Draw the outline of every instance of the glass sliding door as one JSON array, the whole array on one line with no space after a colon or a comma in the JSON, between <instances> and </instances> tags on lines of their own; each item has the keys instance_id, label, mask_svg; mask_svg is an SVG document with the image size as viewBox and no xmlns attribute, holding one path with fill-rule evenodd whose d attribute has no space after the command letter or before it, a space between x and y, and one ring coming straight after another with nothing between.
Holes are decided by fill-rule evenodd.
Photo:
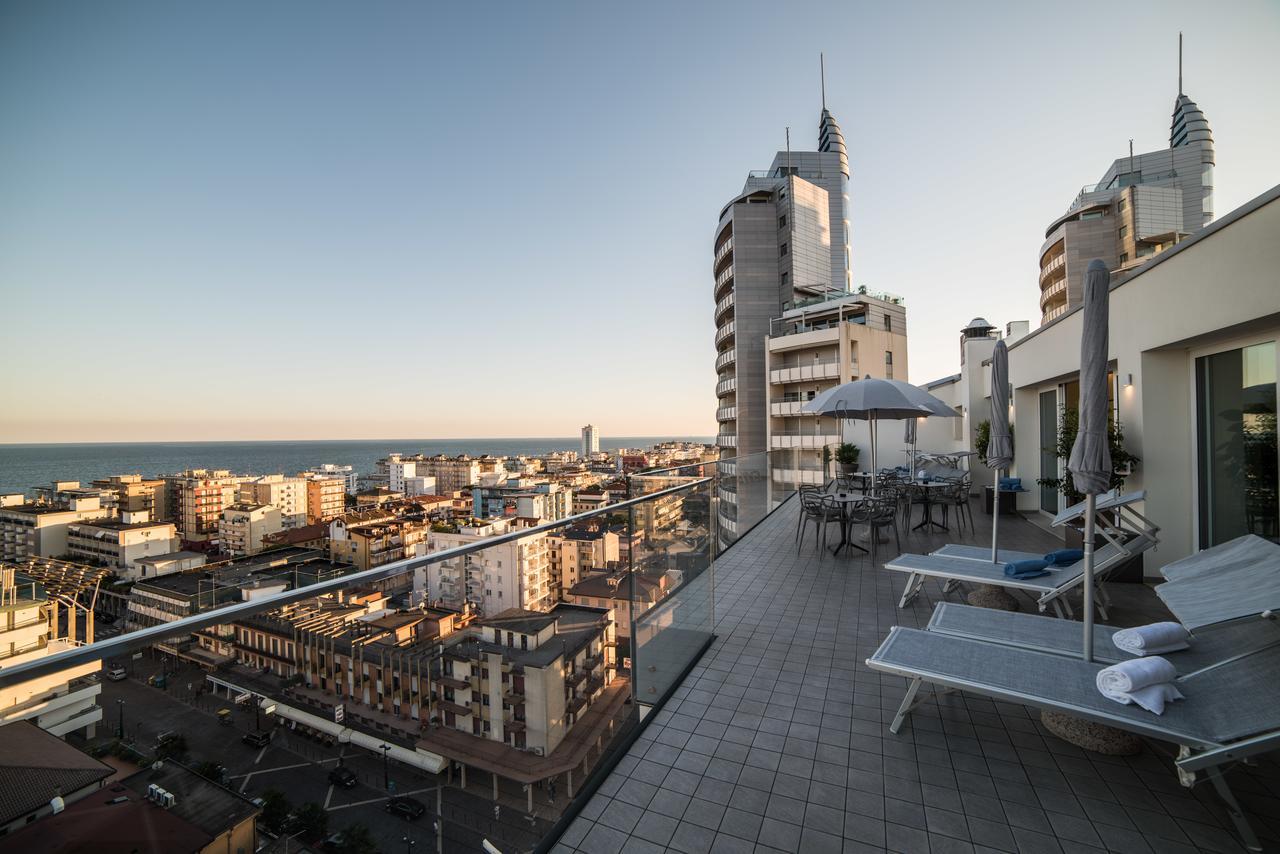
<instances>
[{"instance_id":1,"label":"glass sliding door","mask_svg":"<svg viewBox=\"0 0 1280 854\"><path fill-rule=\"evenodd\" d=\"M1040 478L1056 478L1058 474L1058 459L1056 453L1059 408L1058 403L1058 393L1056 389L1040 393L1039 401ZM1054 514L1058 512L1058 490L1053 487L1040 485L1040 510Z\"/></svg>"},{"instance_id":2,"label":"glass sliding door","mask_svg":"<svg viewBox=\"0 0 1280 854\"><path fill-rule=\"evenodd\" d=\"M1280 503L1278 499L1277 408L1276 342L1268 342L1198 358L1196 362L1199 495L1198 507L1200 548L1206 548L1251 532L1275 541L1280 537Z\"/></svg>"}]
</instances>

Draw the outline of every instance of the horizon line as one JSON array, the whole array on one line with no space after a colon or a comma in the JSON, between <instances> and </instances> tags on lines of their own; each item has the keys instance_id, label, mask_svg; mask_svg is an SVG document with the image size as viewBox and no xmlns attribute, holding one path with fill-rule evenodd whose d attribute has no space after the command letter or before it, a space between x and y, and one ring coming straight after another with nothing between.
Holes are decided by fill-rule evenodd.
<instances>
[{"instance_id":1,"label":"horizon line","mask_svg":"<svg viewBox=\"0 0 1280 854\"><path fill-rule=\"evenodd\" d=\"M214 444L262 443L267 444L278 444L312 442L383 442L408 443L412 442L515 441L525 440L538 441L568 440L581 441L581 436L487 436L486 437L382 438L352 439L347 438L233 439L204 439L188 440L178 439L156 440L36 442L0 442L0 447L102 445ZM668 434L601 436L601 440L612 438L643 439L694 439L702 437L695 434L668 433ZM716 433L704 434L713 440Z\"/></svg>"}]
</instances>

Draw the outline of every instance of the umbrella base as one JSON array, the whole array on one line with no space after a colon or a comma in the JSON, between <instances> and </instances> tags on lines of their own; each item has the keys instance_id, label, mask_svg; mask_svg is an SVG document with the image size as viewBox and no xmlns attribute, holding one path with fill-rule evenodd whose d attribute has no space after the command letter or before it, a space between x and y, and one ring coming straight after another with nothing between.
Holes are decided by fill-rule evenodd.
<instances>
[{"instance_id":1,"label":"umbrella base","mask_svg":"<svg viewBox=\"0 0 1280 854\"><path fill-rule=\"evenodd\" d=\"M990 585L980 585L967 595L966 602L972 606L1007 611L1017 611L1021 609L1017 600L1003 588Z\"/></svg>"},{"instance_id":2,"label":"umbrella base","mask_svg":"<svg viewBox=\"0 0 1280 854\"><path fill-rule=\"evenodd\" d=\"M1132 733L1051 710L1042 710L1041 720L1045 727L1054 735L1068 743L1086 750L1105 755L1124 756L1138 754L1142 748L1141 739Z\"/></svg>"}]
</instances>

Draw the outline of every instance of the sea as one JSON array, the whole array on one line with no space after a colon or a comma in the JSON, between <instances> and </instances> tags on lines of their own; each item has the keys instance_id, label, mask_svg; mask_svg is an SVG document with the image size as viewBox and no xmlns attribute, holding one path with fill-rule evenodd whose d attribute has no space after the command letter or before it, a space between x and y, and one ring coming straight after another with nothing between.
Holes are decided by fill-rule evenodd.
<instances>
[{"instance_id":1,"label":"sea","mask_svg":"<svg viewBox=\"0 0 1280 854\"><path fill-rule=\"evenodd\" d=\"M581 438L515 438L392 440L123 443L91 444L0 444L0 494L22 492L33 495L35 486L44 486L55 480L77 480L84 484L119 474L159 475L191 468L226 469L238 474L294 473L325 463L353 466L358 473L372 473L377 460L392 452L457 455L537 455L556 451L581 450ZM714 442L711 436L601 437L600 449L647 448L664 441Z\"/></svg>"}]
</instances>

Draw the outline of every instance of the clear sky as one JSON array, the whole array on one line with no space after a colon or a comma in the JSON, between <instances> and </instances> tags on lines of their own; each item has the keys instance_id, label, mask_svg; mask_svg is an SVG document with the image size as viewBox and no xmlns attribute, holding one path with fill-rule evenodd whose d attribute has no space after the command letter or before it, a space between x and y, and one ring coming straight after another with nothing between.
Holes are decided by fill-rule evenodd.
<instances>
[{"instance_id":1,"label":"clear sky","mask_svg":"<svg viewBox=\"0 0 1280 854\"><path fill-rule=\"evenodd\" d=\"M1206 111L1216 139L1216 212L1221 215L1280 182L1280 10L1279 3L636 3L65 3L11 1L0 6L0 291L4 362L0 377L0 442L573 435L587 421L614 435L714 433L711 241L720 206L740 190L747 169L767 167L790 125L796 149L816 146L819 51L826 51L828 104L844 127L852 166L854 282L906 296L911 380L923 383L958 369L957 332L972 317L1037 320L1037 255L1046 226L1134 140L1138 152L1165 147L1176 88L1177 31L1186 32L1185 91Z\"/></svg>"}]
</instances>

